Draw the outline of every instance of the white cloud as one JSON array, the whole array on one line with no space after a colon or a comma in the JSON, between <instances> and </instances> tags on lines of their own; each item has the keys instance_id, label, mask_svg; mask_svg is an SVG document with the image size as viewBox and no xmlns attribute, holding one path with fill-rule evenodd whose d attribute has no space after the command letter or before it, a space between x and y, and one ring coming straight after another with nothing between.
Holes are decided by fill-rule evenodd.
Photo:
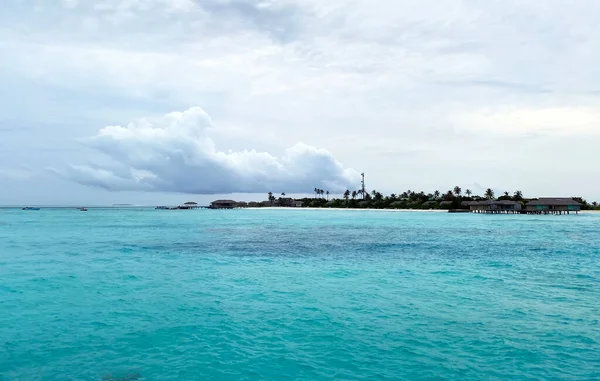
<instances>
[{"instance_id":1,"label":"white cloud","mask_svg":"<svg viewBox=\"0 0 600 381\"><path fill-rule=\"evenodd\" d=\"M213 125L208 115L200 107L193 107L186 111L170 113L161 118L145 119L122 126L109 126L102 128L94 137L82 139L85 144L100 151L111 159L111 163L102 165L73 165L57 173L78 183L113 190L142 190L205 194L242 193L252 193L273 191L298 192L308 193L315 187L336 191L358 186L358 173L352 169L346 168L334 158L330 152L299 143L290 148L279 158L268 153L251 150L223 152L218 150L214 141L208 134Z\"/></svg>"}]
</instances>

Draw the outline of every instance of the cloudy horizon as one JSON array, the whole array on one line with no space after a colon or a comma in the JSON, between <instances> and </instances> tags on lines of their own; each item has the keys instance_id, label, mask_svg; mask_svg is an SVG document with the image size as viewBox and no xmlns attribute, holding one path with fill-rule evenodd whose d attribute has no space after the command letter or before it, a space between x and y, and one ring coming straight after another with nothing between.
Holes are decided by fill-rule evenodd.
<instances>
[{"instance_id":1,"label":"cloudy horizon","mask_svg":"<svg viewBox=\"0 0 600 381\"><path fill-rule=\"evenodd\" d=\"M578 196L600 201L599 153L596 147L600 137L600 27L595 20L600 4L591 0L569 4L556 0L525 1L435 0L382 1L378 2L334 0L325 3L314 0L64 0L60 1L10 0L0 16L0 78L6 90L0 96L0 205L45 204L167 204L193 200L203 203L222 196L249 199L268 192L304 195L317 186L339 194L346 188L358 190L361 171L367 174L367 188L397 194L408 189L443 192L457 185L482 193L488 186L499 192L521 190L527 197Z\"/></svg>"}]
</instances>

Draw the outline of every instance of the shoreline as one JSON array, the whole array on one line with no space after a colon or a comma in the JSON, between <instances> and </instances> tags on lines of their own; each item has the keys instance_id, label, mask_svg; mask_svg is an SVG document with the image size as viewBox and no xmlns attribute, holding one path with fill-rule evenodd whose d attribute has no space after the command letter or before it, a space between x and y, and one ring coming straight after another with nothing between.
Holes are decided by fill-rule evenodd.
<instances>
[{"instance_id":1,"label":"shoreline","mask_svg":"<svg viewBox=\"0 0 600 381\"><path fill-rule=\"evenodd\" d=\"M437 209L380 209L358 208L328 208L306 207L247 207L245 208L241 208L239 209L258 210L309 210L342 211L367 211L390 212L415 212L438 213L447 213L449 210Z\"/></svg>"},{"instance_id":2,"label":"shoreline","mask_svg":"<svg viewBox=\"0 0 600 381\"><path fill-rule=\"evenodd\" d=\"M385 212L414 213L436 213L453 214L444 209L380 209L358 208L326 208L304 207L248 207L244 208L239 208L237 209L256 210L306 210L329 211L362 211ZM583 210L578 212L581 214L591 214L600 213L600 210ZM477 214L475 213L457 213L460 214Z\"/></svg>"},{"instance_id":3,"label":"shoreline","mask_svg":"<svg viewBox=\"0 0 600 381\"><path fill-rule=\"evenodd\" d=\"M234 208L234 210L238 209L251 210L288 210L292 211L296 210L323 211L364 211L387 212L414 213L422 212L423 213L448 213L448 209L392 209L358 208L312 207L244 207L242 208ZM89 209L112 209L116 210L121 209L150 209L154 210L155 206L145 205L130 206L85 206ZM33 205L43 209L80 209L80 206L63 206ZM22 209L22 206L6 205L0 205L0 210ZM600 210L580 210L579 214L591 214L600 213ZM210 209L211 208L195 208L198 210ZM474 214L472 213L461 213L464 214Z\"/></svg>"}]
</instances>

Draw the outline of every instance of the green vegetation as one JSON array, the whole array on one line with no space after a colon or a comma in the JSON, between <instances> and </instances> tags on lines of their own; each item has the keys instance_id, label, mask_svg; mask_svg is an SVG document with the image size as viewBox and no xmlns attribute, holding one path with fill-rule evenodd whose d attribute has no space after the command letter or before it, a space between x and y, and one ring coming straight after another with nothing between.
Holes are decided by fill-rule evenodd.
<instances>
[{"instance_id":1,"label":"green vegetation","mask_svg":"<svg viewBox=\"0 0 600 381\"><path fill-rule=\"evenodd\" d=\"M428 193L409 190L396 194L385 195L376 190L362 194L362 190L346 190L340 198L330 198L330 192L318 188L314 189L314 197L295 199L301 203L297 206L317 208L353 208L376 209L413 209L422 210L441 209L445 210L452 209L469 209L469 202L491 200L508 200L520 202L525 204L534 198L524 198L522 191L518 190L512 193L503 191L502 196L496 198L494 189L488 188L482 196L474 194L472 190L467 189L463 192L461 186L457 186L443 194L438 190ZM268 195L269 204L281 206L292 206L292 198L286 198L286 193L281 193L281 197L277 200L270 191ZM595 202L589 203L581 197L572 197L583 205L582 210L600 210L600 206ZM261 206L269 206L262 203Z\"/></svg>"}]
</instances>

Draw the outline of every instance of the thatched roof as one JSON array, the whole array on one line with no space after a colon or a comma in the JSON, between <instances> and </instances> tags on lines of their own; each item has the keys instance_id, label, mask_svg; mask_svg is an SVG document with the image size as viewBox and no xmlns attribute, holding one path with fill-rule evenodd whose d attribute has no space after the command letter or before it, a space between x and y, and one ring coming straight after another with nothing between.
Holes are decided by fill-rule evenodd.
<instances>
[{"instance_id":1,"label":"thatched roof","mask_svg":"<svg viewBox=\"0 0 600 381\"><path fill-rule=\"evenodd\" d=\"M232 200L217 200L215 201L214 201L210 204L236 204L239 202Z\"/></svg>"},{"instance_id":2,"label":"thatched roof","mask_svg":"<svg viewBox=\"0 0 600 381\"><path fill-rule=\"evenodd\" d=\"M541 205L546 206L550 205L567 206L571 205L576 206L581 206L582 204L570 198L539 198L541 199L531 201L526 205L530 206L534 206Z\"/></svg>"},{"instance_id":3,"label":"thatched roof","mask_svg":"<svg viewBox=\"0 0 600 381\"><path fill-rule=\"evenodd\" d=\"M185 203L183 204L185 205L199 205L195 202L187 202Z\"/></svg>"},{"instance_id":4,"label":"thatched roof","mask_svg":"<svg viewBox=\"0 0 600 381\"><path fill-rule=\"evenodd\" d=\"M508 200L486 200L484 201L472 202L470 205L474 206L479 205L521 205L521 203L516 201Z\"/></svg>"}]
</instances>

